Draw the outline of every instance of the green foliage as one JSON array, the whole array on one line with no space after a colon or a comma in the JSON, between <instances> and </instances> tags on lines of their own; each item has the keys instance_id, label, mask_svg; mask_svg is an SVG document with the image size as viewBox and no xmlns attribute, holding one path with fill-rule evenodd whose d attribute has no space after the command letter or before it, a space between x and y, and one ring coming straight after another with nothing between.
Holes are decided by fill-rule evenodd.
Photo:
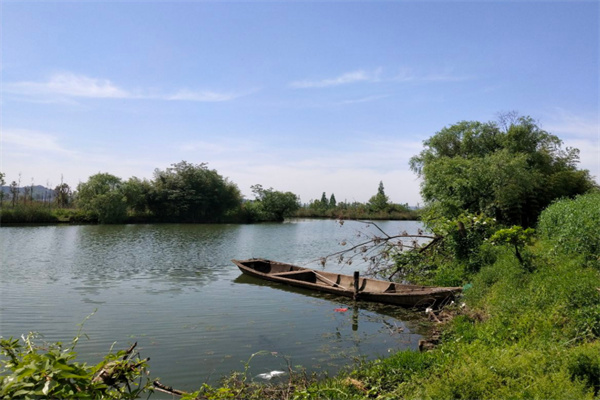
<instances>
[{"instance_id":1,"label":"green foliage","mask_svg":"<svg viewBox=\"0 0 600 400\"><path fill-rule=\"evenodd\" d=\"M573 200L563 199L551 205L541 214L538 226L538 230L541 237L549 241L555 254L582 255L588 264L600 268L600 192L596 192L580 196Z\"/></svg>"},{"instance_id":2,"label":"green foliage","mask_svg":"<svg viewBox=\"0 0 600 400\"><path fill-rule=\"evenodd\" d=\"M0 187L4 186L6 182L5 179L5 173L0 172ZM4 198L5 196L5 192L2 190L0 190L0 207L2 207Z\"/></svg>"},{"instance_id":3,"label":"green foliage","mask_svg":"<svg viewBox=\"0 0 600 400\"><path fill-rule=\"evenodd\" d=\"M386 393L392 392L405 383L417 377L422 377L426 375L435 363L435 359L431 353L411 351L401 351L388 358L380 359L362 366L354 371L350 376L359 381L368 389L367 394L374 397Z\"/></svg>"},{"instance_id":4,"label":"green foliage","mask_svg":"<svg viewBox=\"0 0 600 400\"><path fill-rule=\"evenodd\" d=\"M77 203L83 210L90 213L96 217L99 223L106 224L123 222L127 215L127 204L121 187L122 183L121 179L113 175L106 173L99 173L90 177L87 182L80 183L77 188Z\"/></svg>"},{"instance_id":5,"label":"green foliage","mask_svg":"<svg viewBox=\"0 0 600 400\"><path fill-rule=\"evenodd\" d=\"M595 185L588 172L577 170L578 150L569 148L562 150L559 138L544 131L529 117L522 117L513 120L503 132L496 123L462 122L443 129L424 142L425 149L410 161L411 168L423 178L422 193L424 200L444 218L453 219L465 211L476 214L483 213L506 225L520 225L526 227L533 225L541 211L554 199L566 196L571 197L588 191Z\"/></svg>"},{"instance_id":6,"label":"green foliage","mask_svg":"<svg viewBox=\"0 0 600 400\"><path fill-rule=\"evenodd\" d=\"M351 203L342 202L336 203L336 207L331 207L327 209L322 208L320 201L316 200L300 208L293 216L300 218L321 218L357 220L418 220L420 217L419 211L409 209L408 206L399 204L390 204L385 211L374 212L369 208L367 204L355 202Z\"/></svg>"},{"instance_id":7,"label":"green foliage","mask_svg":"<svg viewBox=\"0 0 600 400\"><path fill-rule=\"evenodd\" d=\"M63 208L67 207L71 204L73 195L71 189L69 185L65 183L61 183L61 184L56 186L54 190L55 199L57 206Z\"/></svg>"},{"instance_id":8,"label":"green foliage","mask_svg":"<svg viewBox=\"0 0 600 400\"><path fill-rule=\"evenodd\" d=\"M371 211L376 212L386 211L389 205L389 199L384 190L383 182L380 181L377 194L371 197L368 203L368 205Z\"/></svg>"},{"instance_id":9,"label":"green foliage","mask_svg":"<svg viewBox=\"0 0 600 400\"><path fill-rule=\"evenodd\" d=\"M525 261L521 253L526 245L531 244L535 230L531 228L524 229L520 226L514 226L511 228L497 230L490 238L490 242L495 245L509 245L513 247L516 256L522 266L525 266Z\"/></svg>"},{"instance_id":10,"label":"green foliage","mask_svg":"<svg viewBox=\"0 0 600 400\"><path fill-rule=\"evenodd\" d=\"M328 198L327 200L326 192L323 192L320 202L321 207L325 208L323 209L328 209L330 206Z\"/></svg>"},{"instance_id":11,"label":"green foliage","mask_svg":"<svg viewBox=\"0 0 600 400\"><path fill-rule=\"evenodd\" d=\"M294 212L300 208L300 204L298 196L293 193L276 191L271 188L265 190L261 185L257 184L252 186L252 190L256 196L256 200L259 204L264 216L266 216L267 220L279 221L283 221L286 217L291 216Z\"/></svg>"},{"instance_id":12,"label":"green foliage","mask_svg":"<svg viewBox=\"0 0 600 400\"><path fill-rule=\"evenodd\" d=\"M58 218L51 208L46 205L38 203L29 203L27 204L19 204L12 208L4 207L0 210L0 222L5 223L50 223L57 222Z\"/></svg>"},{"instance_id":13,"label":"green foliage","mask_svg":"<svg viewBox=\"0 0 600 400\"><path fill-rule=\"evenodd\" d=\"M6 358L0 361L0 399L11 399L18 398L27 399L42 398L73 399L135 399L149 387L148 382L141 384L146 365L143 360L127 360L125 352L109 353L96 367L75 361L76 355L74 350L78 337L74 339L71 347L66 348L60 343L47 343L37 344L35 335L31 333L20 341L12 338L0 340L0 352ZM102 371L110 371L110 379L98 379Z\"/></svg>"},{"instance_id":14,"label":"green foliage","mask_svg":"<svg viewBox=\"0 0 600 400\"><path fill-rule=\"evenodd\" d=\"M185 222L220 222L227 213L241 204L241 195L237 186L226 178L221 177L216 170L209 170L206 163L196 165L182 161L171 166L164 171L156 169L154 174L153 189L148 202L148 207L157 218L164 221Z\"/></svg>"},{"instance_id":15,"label":"green foliage","mask_svg":"<svg viewBox=\"0 0 600 400\"><path fill-rule=\"evenodd\" d=\"M329 200L329 207L331 208L335 208L337 205L337 201L334 194L332 193Z\"/></svg>"},{"instance_id":16,"label":"green foliage","mask_svg":"<svg viewBox=\"0 0 600 400\"><path fill-rule=\"evenodd\" d=\"M146 214L149 212L148 207L148 201L153 190L152 183L145 179L141 181L138 177L133 177L122 184L121 189L125 198L125 201L130 212L137 214Z\"/></svg>"}]
</instances>

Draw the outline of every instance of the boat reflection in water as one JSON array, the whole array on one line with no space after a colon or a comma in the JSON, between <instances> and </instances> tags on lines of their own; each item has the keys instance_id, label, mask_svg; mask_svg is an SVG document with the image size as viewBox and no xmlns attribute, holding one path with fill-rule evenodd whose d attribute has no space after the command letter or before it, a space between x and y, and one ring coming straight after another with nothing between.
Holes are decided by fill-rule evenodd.
<instances>
[{"instance_id":1,"label":"boat reflection in water","mask_svg":"<svg viewBox=\"0 0 600 400\"><path fill-rule=\"evenodd\" d=\"M392 304L404 307L417 308L435 307L453 300L455 294L462 292L462 287L431 287L397 283L367 278L360 278L358 271L353 276L323 271L319 271L290 264L262 259L250 259L248 260L231 260L244 274L263 279L303 288L366 301Z\"/></svg>"},{"instance_id":2,"label":"boat reflection in water","mask_svg":"<svg viewBox=\"0 0 600 400\"><path fill-rule=\"evenodd\" d=\"M388 331L391 335L402 334L408 336L409 348L416 347L424 319L422 314L408 309L387 304L351 300L346 297L323 292L317 292L306 288L284 285L244 274L242 274L234 280L235 284L251 285L261 287L267 287L275 290L317 299L328 304L328 308L337 314L344 315L351 314L351 330L358 333L360 321L367 322L371 326L374 322L382 330Z\"/></svg>"}]
</instances>

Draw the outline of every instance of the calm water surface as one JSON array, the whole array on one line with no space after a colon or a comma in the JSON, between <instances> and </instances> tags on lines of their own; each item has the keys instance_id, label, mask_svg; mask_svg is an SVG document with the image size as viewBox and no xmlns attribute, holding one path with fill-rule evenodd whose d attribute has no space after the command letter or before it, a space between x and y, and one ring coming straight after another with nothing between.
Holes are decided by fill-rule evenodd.
<instances>
[{"instance_id":1,"label":"calm water surface","mask_svg":"<svg viewBox=\"0 0 600 400\"><path fill-rule=\"evenodd\" d=\"M69 343L87 316L96 312L82 327L88 338L82 338L77 348L84 361L97 363L114 342L116 349L125 349L136 340L142 357L150 357L150 372L164 383L185 390L198 389L203 382L216 382L221 376L235 370L240 371L253 353L262 352L249 363L252 376L275 369L287 370L287 363L314 371L334 373L357 357L374 358L402 348L416 348L418 340L416 315L396 307L360 303L355 307L347 299L313 293L243 276L229 260L262 257L321 269L316 259L342 249L340 241L357 242L356 232L369 230L364 224L348 221L342 226L331 220L294 220L279 224L241 225L150 225L0 227L0 335L5 338L33 331L43 333L45 340ZM378 224L388 233L416 232L421 225L416 222L387 221ZM332 263L324 268L350 274L362 266L342 267ZM348 312L335 312L342 307L348 307Z\"/></svg>"}]
</instances>

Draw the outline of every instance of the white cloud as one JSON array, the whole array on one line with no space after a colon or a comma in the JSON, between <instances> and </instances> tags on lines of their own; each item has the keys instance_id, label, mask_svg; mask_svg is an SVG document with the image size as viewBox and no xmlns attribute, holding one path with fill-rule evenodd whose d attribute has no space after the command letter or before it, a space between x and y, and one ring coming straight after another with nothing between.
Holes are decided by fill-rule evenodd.
<instances>
[{"instance_id":1,"label":"white cloud","mask_svg":"<svg viewBox=\"0 0 600 400\"><path fill-rule=\"evenodd\" d=\"M380 81L381 67L372 71L359 70L345 73L337 77L319 80L308 80L296 81L289 84L293 88L319 88L343 85L360 82L376 82Z\"/></svg>"},{"instance_id":2,"label":"white cloud","mask_svg":"<svg viewBox=\"0 0 600 400\"><path fill-rule=\"evenodd\" d=\"M397 82L456 82L469 80L474 78L469 76L463 75L456 75L449 72L420 73L418 73L409 68L402 68L397 75L390 79L390 81Z\"/></svg>"},{"instance_id":3,"label":"white cloud","mask_svg":"<svg viewBox=\"0 0 600 400\"><path fill-rule=\"evenodd\" d=\"M592 114L576 114L563 109L559 108L550 113L546 117L549 122L543 125L543 129L551 133L556 135L563 140L565 147L573 147L580 150L580 162L579 167L583 169L588 169L597 182L600 183L600 117L597 112Z\"/></svg>"},{"instance_id":4,"label":"white cloud","mask_svg":"<svg viewBox=\"0 0 600 400\"><path fill-rule=\"evenodd\" d=\"M196 91L185 89L181 89L172 94L156 94L143 91L131 91L120 87L109 80L88 77L67 72L53 75L47 81L39 82L29 81L5 83L3 88L4 92L21 95L31 99L55 102L64 102L66 98L122 99L165 100L173 101L218 102L229 101L248 94L248 92L244 93L222 92L202 90Z\"/></svg>"},{"instance_id":5,"label":"white cloud","mask_svg":"<svg viewBox=\"0 0 600 400\"><path fill-rule=\"evenodd\" d=\"M336 103L339 105L358 104L370 102L390 97L390 95L371 95L373 96L368 96L356 99L346 100Z\"/></svg>"},{"instance_id":6,"label":"white cloud","mask_svg":"<svg viewBox=\"0 0 600 400\"><path fill-rule=\"evenodd\" d=\"M73 154L73 152L64 148L60 145L58 137L49 133L20 129L4 129L2 132L1 137L4 155L5 154L15 151L41 151L49 153Z\"/></svg>"},{"instance_id":7,"label":"white cloud","mask_svg":"<svg viewBox=\"0 0 600 400\"><path fill-rule=\"evenodd\" d=\"M600 134L600 123L598 115L588 116L578 115L560 108L555 110L552 114L548 114L547 118L549 122L548 124L544 124L543 128L549 132L561 136L594 137Z\"/></svg>"},{"instance_id":8,"label":"white cloud","mask_svg":"<svg viewBox=\"0 0 600 400\"><path fill-rule=\"evenodd\" d=\"M229 93L223 93L208 91L199 91L195 92L187 89L184 89L179 91L174 94L163 97L166 100L194 101L201 102L220 102L229 101L237 98L243 96L243 94Z\"/></svg>"},{"instance_id":9,"label":"white cloud","mask_svg":"<svg viewBox=\"0 0 600 400\"><path fill-rule=\"evenodd\" d=\"M33 82L29 81L12 83L5 83L4 90L8 92L30 96L49 95L57 95L69 97L100 98L128 98L133 97L130 93L114 85L111 81L103 79L97 79L70 73L62 73L52 76L47 82Z\"/></svg>"},{"instance_id":10,"label":"white cloud","mask_svg":"<svg viewBox=\"0 0 600 400\"><path fill-rule=\"evenodd\" d=\"M462 75L458 75L448 72L418 73L409 68L403 68L394 76L383 77L383 68L380 67L372 71L359 70L351 72L345 73L337 77L319 80L304 80L291 82L289 86L293 88L319 88L337 86L360 82L456 82L474 79L473 77Z\"/></svg>"}]
</instances>

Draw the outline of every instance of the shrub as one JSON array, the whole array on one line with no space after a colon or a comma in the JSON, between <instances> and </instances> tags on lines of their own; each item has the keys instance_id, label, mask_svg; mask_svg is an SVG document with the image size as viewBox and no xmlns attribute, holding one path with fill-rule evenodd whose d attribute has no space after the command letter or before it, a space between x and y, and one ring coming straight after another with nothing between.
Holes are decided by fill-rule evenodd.
<instances>
[{"instance_id":1,"label":"shrub","mask_svg":"<svg viewBox=\"0 0 600 400\"><path fill-rule=\"evenodd\" d=\"M79 337L73 340L71 347L65 348L61 343L37 344L35 334L31 333L20 340L14 339L0 339L0 352L4 357L0 362L0 399L26 398L101 399L135 399L149 388L149 382L142 384L147 360L130 359L134 346L130 350L110 353L97 366L91 366L75 361L76 355L74 349Z\"/></svg>"},{"instance_id":2,"label":"shrub","mask_svg":"<svg viewBox=\"0 0 600 400\"><path fill-rule=\"evenodd\" d=\"M543 211L540 217L538 225L538 232L542 238L549 240L553 246L553 253L558 254L565 254L569 255L582 254L588 264L600 268L600 193L596 192L579 196L573 200L567 199L561 200L553 204Z\"/></svg>"}]
</instances>

